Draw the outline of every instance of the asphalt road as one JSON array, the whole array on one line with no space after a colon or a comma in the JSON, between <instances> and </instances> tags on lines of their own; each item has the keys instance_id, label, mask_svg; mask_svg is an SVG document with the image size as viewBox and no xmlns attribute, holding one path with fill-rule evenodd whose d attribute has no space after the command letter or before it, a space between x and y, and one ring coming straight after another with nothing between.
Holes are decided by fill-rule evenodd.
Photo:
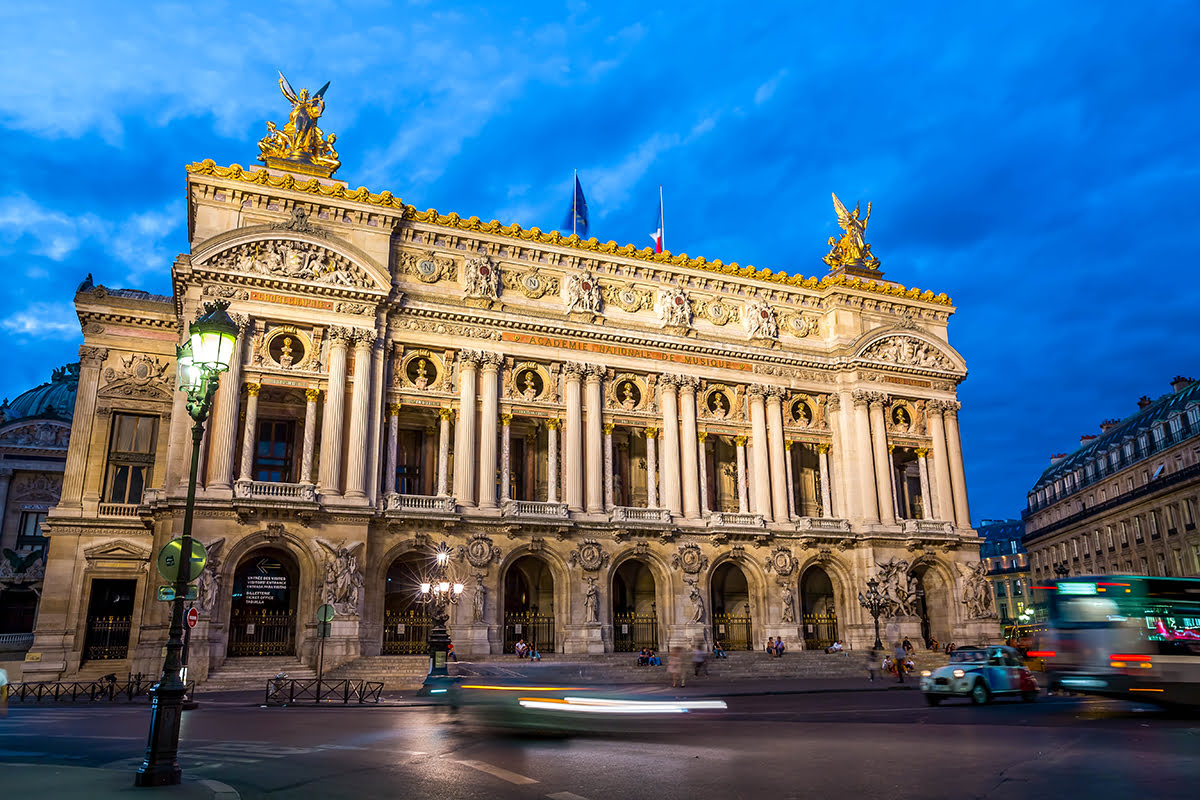
<instances>
[{"instance_id":1,"label":"asphalt road","mask_svg":"<svg viewBox=\"0 0 1200 800\"><path fill-rule=\"evenodd\" d=\"M725 712L685 716L652 726L632 722L623 730L602 735L516 735L474 725L466 715L437 708L262 708L209 702L184 716L181 763L188 777L217 779L237 789L243 798L547 798L562 800L826 797L837 798L1056 798L1195 798L1200 779L1200 717L1177 717L1146 707L1089 698L1054 697L1030 705L1004 699L982 708L956 702L930 709L916 690L732 697ZM146 706L34 707L14 705L6 719L0 719L0 763L96 766L133 773L141 759L148 719Z\"/></svg>"}]
</instances>

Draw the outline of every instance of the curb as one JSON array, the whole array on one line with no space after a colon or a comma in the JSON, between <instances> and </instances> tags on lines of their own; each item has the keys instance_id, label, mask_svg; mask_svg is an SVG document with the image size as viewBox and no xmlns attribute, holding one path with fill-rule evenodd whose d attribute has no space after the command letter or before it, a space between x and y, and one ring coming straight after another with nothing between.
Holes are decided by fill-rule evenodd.
<instances>
[{"instance_id":1,"label":"curb","mask_svg":"<svg viewBox=\"0 0 1200 800\"><path fill-rule=\"evenodd\" d=\"M210 790L213 800L240 800L240 794L237 790L225 783L212 779L204 779L197 781L200 785L204 786Z\"/></svg>"}]
</instances>

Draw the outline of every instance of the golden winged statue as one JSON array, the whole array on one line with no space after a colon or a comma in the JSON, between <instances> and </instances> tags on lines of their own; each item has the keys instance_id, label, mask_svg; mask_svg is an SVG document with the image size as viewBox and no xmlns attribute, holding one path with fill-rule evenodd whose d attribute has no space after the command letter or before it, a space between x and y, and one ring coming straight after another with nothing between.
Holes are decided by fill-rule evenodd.
<instances>
[{"instance_id":1,"label":"golden winged statue","mask_svg":"<svg viewBox=\"0 0 1200 800\"><path fill-rule=\"evenodd\" d=\"M292 105L287 122L281 131L272 121L267 121L268 135L259 141L260 159L270 167L322 177L330 177L340 166L339 156L334 148L336 134L325 135L316 124L326 107L323 96L329 86L329 81L318 91L310 96L308 90L303 88L296 93L280 71L278 84L284 96Z\"/></svg>"},{"instance_id":2,"label":"golden winged statue","mask_svg":"<svg viewBox=\"0 0 1200 800\"><path fill-rule=\"evenodd\" d=\"M825 263L835 269L855 268L860 269L877 270L880 262L871 252L871 246L865 242L864 236L871 212L871 205L869 201L865 217L860 218L860 208L857 202L854 211L850 213L834 192L832 198L838 217L838 222L844 233L840 240L836 237L830 237L828 243L833 249L824 258Z\"/></svg>"}]
</instances>

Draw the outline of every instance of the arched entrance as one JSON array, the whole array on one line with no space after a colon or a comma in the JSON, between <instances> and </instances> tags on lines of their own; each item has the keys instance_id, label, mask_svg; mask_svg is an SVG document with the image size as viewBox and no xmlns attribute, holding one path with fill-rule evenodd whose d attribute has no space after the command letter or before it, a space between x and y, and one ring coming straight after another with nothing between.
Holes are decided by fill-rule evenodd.
<instances>
[{"instance_id":1,"label":"arched entrance","mask_svg":"<svg viewBox=\"0 0 1200 800\"><path fill-rule=\"evenodd\" d=\"M643 561L632 559L621 564L615 571L611 595L612 599L614 652L633 652L643 648L658 649L658 630L655 580L649 566Z\"/></svg>"},{"instance_id":2,"label":"arched entrance","mask_svg":"<svg viewBox=\"0 0 1200 800\"><path fill-rule=\"evenodd\" d=\"M228 653L229 657L294 655L296 651L296 613L299 591L298 581L299 571L294 559L288 552L274 548L264 548L252 552L243 557L235 570L231 601Z\"/></svg>"},{"instance_id":3,"label":"arched entrance","mask_svg":"<svg viewBox=\"0 0 1200 800\"><path fill-rule=\"evenodd\" d=\"M948 643L951 639L951 627L952 615L950 605L952 590L941 573L928 564L918 564L912 568L910 574L915 581L917 598L914 609L920 620L921 635L927 647L930 643L932 637L937 637L941 642Z\"/></svg>"},{"instance_id":4,"label":"arched entrance","mask_svg":"<svg viewBox=\"0 0 1200 800\"><path fill-rule=\"evenodd\" d=\"M514 652L516 642L522 638L530 646L544 652L553 652L555 644L554 605L554 580L549 564L537 556L527 555L519 558L507 569L504 580L504 653Z\"/></svg>"},{"instance_id":5,"label":"arched entrance","mask_svg":"<svg viewBox=\"0 0 1200 800\"><path fill-rule=\"evenodd\" d=\"M800 584L804 645L807 650L828 648L838 637L836 606L832 582L827 572L819 566L812 566L805 571L801 579Z\"/></svg>"},{"instance_id":6,"label":"arched entrance","mask_svg":"<svg viewBox=\"0 0 1200 800\"><path fill-rule=\"evenodd\" d=\"M428 639L432 624L427 605L421 601L420 583L429 579L433 562L433 557L416 553L407 553L395 559L386 573L383 641L381 651L382 655L419 655L428 653Z\"/></svg>"},{"instance_id":7,"label":"arched entrance","mask_svg":"<svg viewBox=\"0 0 1200 800\"><path fill-rule=\"evenodd\" d=\"M720 565L713 571L711 582L712 633L714 642L720 641L726 650L749 650L754 648L751 619L748 584L743 571L735 564L727 562Z\"/></svg>"}]
</instances>

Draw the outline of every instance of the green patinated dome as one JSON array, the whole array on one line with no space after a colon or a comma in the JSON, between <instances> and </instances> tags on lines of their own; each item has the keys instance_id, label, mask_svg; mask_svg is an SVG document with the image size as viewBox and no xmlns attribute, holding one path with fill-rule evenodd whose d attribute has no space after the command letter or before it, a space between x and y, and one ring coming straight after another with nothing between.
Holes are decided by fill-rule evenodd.
<instances>
[{"instance_id":1,"label":"green patinated dome","mask_svg":"<svg viewBox=\"0 0 1200 800\"><path fill-rule=\"evenodd\" d=\"M77 392L80 364L76 362L54 370L50 381L23 393L2 408L5 421L10 422L23 419L50 419L71 422L73 415Z\"/></svg>"}]
</instances>

